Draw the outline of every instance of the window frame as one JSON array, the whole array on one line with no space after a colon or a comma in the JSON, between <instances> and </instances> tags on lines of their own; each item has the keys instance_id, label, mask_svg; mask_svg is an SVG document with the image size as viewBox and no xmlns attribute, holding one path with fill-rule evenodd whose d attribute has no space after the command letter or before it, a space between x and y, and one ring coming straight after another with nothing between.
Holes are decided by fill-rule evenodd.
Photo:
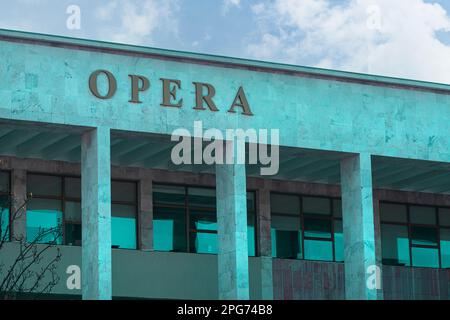
<instances>
[{"instance_id":1,"label":"window frame","mask_svg":"<svg viewBox=\"0 0 450 320\"><path fill-rule=\"evenodd\" d=\"M191 215L190 211L197 210L200 212L213 212L217 215L217 207L215 203L214 209L210 207L189 206L189 196L188 192L189 188L195 188L216 190L216 187L191 184L183 184L163 182L153 181L152 184L152 190L154 190L154 186L162 186L183 188L184 202L183 204L174 204L156 203L153 198L153 210L157 207L169 209L184 209L185 215L185 230L184 235L186 243L185 253L204 254L211 254L215 255L215 253L200 253L191 251L191 233L198 233L217 234L217 231L211 230L199 230L195 228L191 228ZM255 257L260 256L257 236L259 236L257 232L259 224L259 220L257 214L258 209L257 206L257 190L247 189L246 194L250 192L254 194L253 198L254 204L253 203L254 210L250 211L254 216L254 233ZM247 207L247 220L248 218L249 211ZM152 191L152 197L154 192ZM217 193L216 198L217 200Z\"/></svg>"},{"instance_id":2,"label":"window frame","mask_svg":"<svg viewBox=\"0 0 450 320\"><path fill-rule=\"evenodd\" d=\"M286 260L304 260L311 261L330 262L343 263L343 261L336 261L336 253L335 230L335 221L343 221L342 217L335 216L333 201L342 201L342 197L332 197L328 196L293 193L274 191L270 192L270 196L275 195L294 196L298 198L299 202L299 213L297 214L278 213L270 209L271 213L271 221L273 216L284 217L299 218L301 237L301 259L290 259L286 258ZM326 241L331 243L332 249L332 260L322 260L306 259L305 256L305 245L304 247L305 240L318 241ZM330 238L315 237L305 236L305 218L329 221L331 234ZM303 207L303 197L312 198L326 199L329 203L330 214L329 215L304 212Z\"/></svg>"},{"instance_id":3,"label":"window frame","mask_svg":"<svg viewBox=\"0 0 450 320\"><path fill-rule=\"evenodd\" d=\"M80 203L81 207L81 195L82 191L80 189L80 198L74 197L66 196L65 183L65 179L70 178L80 179L81 182L82 177L74 174L61 174L40 172L28 171L27 174L27 194L29 193L28 186L28 175L41 176L46 176L55 177L61 179L61 196L40 195L33 193L31 200L34 199L59 200L61 205L62 219L61 227L62 241L62 246L73 246L78 247L82 246L82 242L80 246L67 244L66 233L66 223L82 226L82 217L80 217L80 222L66 220L66 202L71 202ZM123 250L140 250L139 235L139 214L138 216L139 208L139 186L138 181L132 180L111 178L111 190L113 182L126 182L135 184L136 191L135 202L127 201L112 201L112 189L111 192L111 208L113 204L133 205L136 209L135 211L136 217L136 249L120 248L116 248ZM111 220L112 218L112 209L111 211ZM111 246L112 250L113 246Z\"/></svg>"},{"instance_id":4,"label":"window frame","mask_svg":"<svg viewBox=\"0 0 450 320\"><path fill-rule=\"evenodd\" d=\"M6 192L1 192L0 190L0 196L9 196L9 206L8 211L9 209L8 218L8 226L7 231L8 235L5 239L6 242L10 242L12 234L11 235L12 219L12 203L11 199L12 195L12 171L10 170L0 170L0 173L6 173L8 176L8 182L9 190ZM1 237L1 233L0 231L0 235Z\"/></svg>"},{"instance_id":5,"label":"window frame","mask_svg":"<svg viewBox=\"0 0 450 320\"><path fill-rule=\"evenodd\" d=\"M406 227L408 234L409 256L409 266L403 266L401 267L418 268L441 269L450 269L450 268L443 268L442 265L441 234L441 229L450 230L450 226L440 226L440 220L439 209L450 209L450 206L440 205L435 205L411 203L406 203L391 201L380 200L379 203L380 210L379 211L380 227L383 225L391 225L402 226ZM436 249L438 250L438 255L439 267L431 267L413 266L413 248ZM388 204L401 205L406 207L406 222L383 221L381 215L381 204ZM413 227L422 227L432 229L436 231L436 237L437 245L427 245L413 244L412 231ZM410 207L422 207L433 208L436 224L427 224L415 223L411 222ZM385 265L390 265L383 262L381 262ZM382 257L382 261L384 260Z\"/></svg>"}]
</instances>

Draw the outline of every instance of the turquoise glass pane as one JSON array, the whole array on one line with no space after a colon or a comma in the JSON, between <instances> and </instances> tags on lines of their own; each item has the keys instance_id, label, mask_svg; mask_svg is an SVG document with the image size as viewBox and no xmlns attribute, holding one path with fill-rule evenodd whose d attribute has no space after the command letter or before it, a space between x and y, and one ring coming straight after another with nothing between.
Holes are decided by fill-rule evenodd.
<instances>
[{"instance_id":1,"label":"turquoise glass pane","mask_svg":"<svg viewBox=\"0 0 450 320\"><path fill-rule=\"evenodd\" d=\"M441 229L440 232L440 236L441 254L441 258L442 268L450 268L450 229Z\"/></svg>"},{"instance_id":2,"label":"turquoise glass pane","mask_svg":"<svg viewBox=\"0 0 450 320\"><path fill-rule=\"evenodd\" d=\"M200 253L217 254L217 235L216 233L192 232L190 236L190 240L191 252Z\"/></svg>"},{"instance_id":3,"label":"turquoise glass pane","mask_svg":"<svg viewBox=\"0 0 450 320\"><path fill-rule=\"evenodd\" d=\"M27 236L27 241L30 242L44 243L55 242L58 244L62 244L62 234L61 230L62 218L62 212L60 209L61 202L57 200L33 199L28 204L26 214Z\"/></svg>"},{"instance_id":4,"label":"turquoise glass pane","mask_svg":"<svg viewBox=\"0 0 450 320\"><path fill-rule=\"evenodd\" d=\"M304 245L305 259L308 260L329 261L333 261L333 249L332 245L333 245L331 241L314 240L310 240L304 239Z\"/></svg>"},{"instance_id":5,"label":"turquoise glass pane","mask_svg":"<svg viewBox=\"0 0 450 320\"><path fill-rule=\"evenodd\" d=\"M184 208L172 208L154 207L154 218L153 222L154 238L154 249L158 251L186 252L186 214Z\"/></svg>"},{"instance_id":6,"label":"turquoise glass pane","mask_svg":"<svg viewBox=\"0 0 450 320\"><path fill-rule=\"evenodd\" d=\"M112 246L116 248L129 249L136 249L137 245L136 228L136 207L131 205L121 205L113 204L112 207L111 230Z\"/></svg>"},{"instance_id":7,"label":"turquoise glass pane","mask_svg":"<svg viewBox=\"0 0 450 320\"><path fill-rule=\"evenodd\" d=\"M409 266L410 262L409 245L408 230L406 226L385 224L381 224L381 233L382 253L383 263L387 265L392 265Z\"/></svg>"},{"instance_id":8,"label":"turquoise glass pane","mask_svg":"<svg viewBox=\"0 0 450 320\"><path fill-rule=\"evenodd\" d=\"M114 247L125 249L136 249L136 219L132 218L118 217L112 217L111 221L112 243Z\"/></svg>"},{"instance_id":9,"label":"turquoise glass pane","mask_svg":"<svg viewBox=\"0 0 450 320\"><path fill-rule=\"evenodd\" d=\"M300 224L300 220L298 216L288 216L272 215L271 227L272 249L272 256L283 259L302 259L302 254Z\"/></svg>"},{"instance_id":10,"label":"turquoise glass pane","mask_svg":"<svg viewBox=\"0 0 450 320\"><path fill-rule=\"evenodd\" d=\"M1 239L5 239L7 242L9 239L9 215L10 217L9 209L7 208L0 208L1 220L1 226L0 235Z\"/></svg>"},{"instance_id":11,"label":"turquoise glass pane","mask_svg":"<svg viewBox=\"0 0 450 320\"><path fill-rule=\"evenodd\" d=\"M248 225L247 227L247 231L248 249L248 255L250 256L254 256L256 255L255 248L255 229L253 225Z\"/></svg>"},{"instance_id":12,"label":"turquoise glass pane","mask_svg":"<svg viewBox=\"0 0 450 320\"><path fill-rule=\"evenodd\" d=\"M436 248L428 248L416 247L412 247L412 265L416 267L422 267L439 268L439 256L438 249Z\"/></svg>"},{"instance_id":13,"label":"turquoise glass pane","mask_svg":"<svg viewBox=\"0 0 450 320\"><path fill-rule=\"evenodd\" d=\"M335 221L334 224L334 236L335 256L335 261L339 262L343 262L344 260L344 245L343 232L342 221Z\"/></svg>"}]
</instances>

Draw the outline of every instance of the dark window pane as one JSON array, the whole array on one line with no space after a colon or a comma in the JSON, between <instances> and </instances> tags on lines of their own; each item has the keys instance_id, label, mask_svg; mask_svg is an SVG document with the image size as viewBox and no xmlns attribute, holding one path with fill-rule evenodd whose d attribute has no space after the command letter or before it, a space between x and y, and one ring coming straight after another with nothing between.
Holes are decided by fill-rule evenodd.
<instances>
[{"instance_id":1,"label":"dark window pane","mask_svg":"<svg viewBox=\"0 0 450 320\"><path fill-rule=\"evenodd\" d=\"M79 178L66 177L64 178L65 188L65 196L71 198L81 199L81 179Z\"/></svg>"},{"instance_id":2,"label":"dark window pane","mask_svg":"<svg viewBox=\"0 0 450 320\"><path fill-rule=\"evenodd\" d=\"M194 232L190 232L190 242L191 252L198 253L202 253L217 254L217 233Z\"/></svg>"},{"instance_id":3,"label":"dark window pane","mask_svg":"<svg viewBox=\"0 0 450 320\"><path fill-rule=\"evenodd\" d=\"M438 249L436 248L428 248L416 247L412 247L412 265L416 267L422 267L439 268L439 256Z\"/></svg>"},{"instance_id":4,"label":"dark window pane","mask_svg":"<svg viewBox=\"0 0 450 320\"><path fill-rule=\"evenodd\" d=\"M67 223L65 225L65 243L66 245L75 246L81 246L81 224L77 224Z\"/></svg>"},{"instance_id":5,"label":"dark window pane","mask_svg":"<svg viewBox=\"0 0 450 320\"><path fill-rule=\"evenodd\" d=\"M185 188L183 187L174 186L158 185L153 185L153 202L156 204L162 204L171 205L169 204L178 205L185 205Z\"/></svg>"},{"instance_id":6,"label":"dark window pane","mask_svg":"<svg viewBox=\"0 0 450 320\"><path fill-rule=\"evenodd\" d=\"M342 201L339 199L334 199L333 202L333 213L334 217L342 217Z\"/></svg>"},{"instance_id":7,"label":"dark window pane","mask_svg":"<svg viewBox=\"0 0 450 320\"><path fill-rule=\"evenodd\" d=\"M202 207L215 208L216 206L216 200L215 189L205 188L188 188L188 205L191 207Z\"/></svg>"},{"instance_id":8,"label":"dark window pane","mask_svg":"<svg viewBox=\"0 0 450 320\"><path fill-rule=\"evenodd\" d=\"M440 233L441 257L442 267L443 268L450 268L450 229L442 229L441 228Z\"/></svg>"},{"instance_id":9,"label":"dark window pane","mask_svg":"<svg viewBox=\"0 0 450 320\"><path fill-rule=\"evenodd\" d=\"M154 219L153 223L154 235L154 249L158 251L163 251L186 252L186 226L185 222L186 220L185 211L183 208L177 209L158 207L154 207Z\"/></svg>"},{"instance_id":10,"label":"dark window pane","mask_svg":"<svg viewBox=\"0 0 450 320\"><path fill-rule=\"evenodd\" d=\"M408 230L406 226L383 224L382 223L381 230L382 256L384 264L393 265L398 265L409 266L410 264Z\"/></svg>"},{"instance_id":11,"label":"dark window pane","mask_svg":"<svg viewBox=\"0 0 450 320\"><path fill-rule=\"evenodd\" d=\"M305 216L304 221L304 237L311 237L324 238L331 239L331 220L326 219L322 219L306 218Z\"/></svg>"},{"instance_id":12,"label":"dark window pane","mask_svg":"<svg viewBox=\"0 0 450 320\"><path fill-rule=\"evenodd\" d=\"M247 192L247 211L255 211L255 193L253 192Z\"/></svg>"},{"instance_id":13,"label":"dark window pane","mask_svg":"<svg viewBox=\"0 0 450 320\"><path fill-rule=\"evenodd\" d=\"M217 219L216 212L214 211L192 210L191 208L190 213L190 217L191 221L190 224L190 228L196 230L210 230L217 231Z\"/></svg>"},{"instance_id":14,"label":"dark window pane","mask_svg":"<svg viewBox=\"0 0 450 320\"><path fill-rule=\"evenodd\" d=\"M131 202L136 203L137 201L137 185L135 182L113 181L112 180L111 189L111 193L112 201L127 202Z\"/></svg>"},{"instance_id":15,"label":"dark window pane","mask_svg":"<svg viewBox=\"0 0 450 320\"><path fill-rule=\"evenodd\" d=\"M333 261L333 249L332 245L333 245L331 241L309 240L305 239L304 242L305 249L304 250L305 255L305 259L309 260L326 261Z\"/></svg>"},{"instance_id":16,"label":"dark window pane","mask_svg":"<svg viewBox=\"0 0 450 320\"><path fill-rule=\"evenodd\" d=\"M27 236L27 242L47 243L56 241L57 244L62 244L62 234L61 230L62 222L61 200L33 199L28 204L26 214Z\"/></svg>"},{"instance_id":17,"label":"dark window pane","mask_svg":"<svg viewBox=\"0 0 450 320\"><path fill-rule=\"evenodd\" d=\"M39 175L29 174L27 177L27 193L31 193L35 196L41 195L42 196L62 196L62 177L53 176Z\"/></svg>"},{"instance_id":18,"label":"dark window pane","mask_svg":"<svg viewBox=\"0 0 450 320\"><path fill-rule=\"evenodd\" d=\"M335 221L334 222L334 235L335 255L335 261L339 262L343 262L344 260L344 245L343 232L343 228L342 221L338 220L337 220Z\"/></svg>"},{"instance_id":19,"label":"dark window pane","mask_svg":"<svg viewBox=\"0 0 450 320\"><path fill-rule=\"evenodd\" d=\"M301 241L300 222L299 218L295 217L289 217L272 215L272 226L271 230L272 236L272 253L273 257L289 259L302 259Z\"/></svg>"},{"instance_id":20,"label":"dark window pane","mask_svg":"<svg viewBox=\"0 0 450 320\"><path fill-rule=\"evenodd\" d=\"M439 222L441 226L449 226L450 228L450 209L448 208L439 208Z\"/></svg>"},{"instance_id":21,"label":"dark window pane","mask_svg":"<svg viewBox=\"0 0 450 320\"><path fill-rule=\"evenodd\" d=\"M10 176L9 172L1 171L0 172L0 193L9 193L10 191L10 180L9 178Z\"/></svg>"},{"instance_id":22,"label":"dark window pane","mask_svg":"<svg viewBox=\"0 0 450 320\"><path fill-rule=\"evenodd\" d=\"M411 229L411 236L412 244L414 245L418 245L437 246L437 231L435 228L423 227L412 226Z\"/></svg>"},{"instance_id":23,"label":"dark window pane","mask_svg":"<svg viewBox=\"0 0 450 320\"><path fill-rule=\"evenodd\" d=\"M81 203L79 202L66 201L65 203L64 218L65 222L80 223L81 223Z\"/></svg>"},{"instance_id":24,"label":"dark window pane","mask_svg":"<svg viewBox=\"0 0 450 320\"><path fill-rule=\"evenodd\" d=\"M406 205L395 204L385 203L380 203L380 213L381 221L386 222L402 222L406 223L407 221L407 209Z\"/></svg>"},{"instance_id":25,"label":"dark window pane","mask_svg":"<svg viewBox=\"0 0 450 320\"><path fill-rule=\"evenodd\" d=\"M419 224L423 224L436 225L436 210L434 207L416 206L410 206L410 222L412 223Z\"/></svg>"},{"instance_id":26,"label":"dark window pane","mask_svg":"<svg viewBox=\"0 0 450 320\"><path fill-rule=\"evenodd\" d=\"M328 198L312 197L304 197L302 198L303 208L303 212L305 213L312 214L329 215L331 214L330 203L330 199Z\"/></svg>"},{"instance_id":27,"label":"dark window pane","mask_svg":"<svg viewBox=\"0 0 450 320\"><path fill-rule=\"evenodd\" d=\"M136 244L137 240L136 233L136 207L128 205L121 205L113 204L112 207L111 232L112 242L112 246L116 248L136 249Z\"/></svg>"},{"instance_id":28,"label":"dark window pane","mask_svg":"<svg viewBox=\"0 0 450 320\"><path fill-rule=\"evenodd\" d=\"M286 214L299 215L300 213L300 201L299 197L289 195L271 194L271 212L274 213Z\"/></svg>"}]
</instances>

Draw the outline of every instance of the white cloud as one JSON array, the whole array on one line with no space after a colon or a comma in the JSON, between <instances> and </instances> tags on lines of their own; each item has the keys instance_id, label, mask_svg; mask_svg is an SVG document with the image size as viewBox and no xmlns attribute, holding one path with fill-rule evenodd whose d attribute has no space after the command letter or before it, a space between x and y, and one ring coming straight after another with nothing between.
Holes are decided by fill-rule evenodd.
<instances>
[{"instance_id":1,"label":"white cloud","mask_svg":"<svg viewBox=\"0 0 450 320\"><path fill-rule=\"evenodd\" d=\"M139 1L113 0L106 5L98 8L96 14L99 19L104 20L111 20L118 17L120 25L116 28L112 28L109 24L108 29L102 32L102 37L117 42L137 44L152 44L155 32L159 31L172 33L176 35L178 31L178 21L174 13L179 9L178 0L147 0Z\"/></svg>"},{"instance_id":2,"label":"white cloud","mask_svg":"<svg viewBox=\"0 0 450 320\"><path fill-rule=\"evenodd\" d=\"M258 3L252 7L253 13L258 20L260 28L256 39L247 46L248 53L257 59L271 59L285 62L309 65L360 72L364 72L431 81L450 83L450 45L440 42L436 35L438 31L450 32L450 16L440 5L427 3L422 0L349 0L341 5L332 0L276 0L270 3Z\"/></svg>"},{"instance_id":3,"label":"white cloud","mask_svg":"<svg viewBox=\"0 0 450 320\"><path fill-rule=\"evenodd\" d=\"M223 0L222 9L222 13L224 14L228 13L229 10L233 7L240 7L241 1L242 0Z\"/></svg>"}]
</instances>

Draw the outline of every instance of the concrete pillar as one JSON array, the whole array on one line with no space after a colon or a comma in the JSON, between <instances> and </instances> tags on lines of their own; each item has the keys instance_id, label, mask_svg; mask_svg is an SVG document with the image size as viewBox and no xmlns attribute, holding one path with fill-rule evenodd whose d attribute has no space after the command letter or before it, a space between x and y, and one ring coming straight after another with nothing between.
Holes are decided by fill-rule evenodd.
<instances>
[{"instance_id":1,"label":"concrete pillar","mask_svg":"<svg viewBox=\"0 0 450 320\"><path fill-rule=\"evenodd\" d=\"M379 286L377 292L377 300L384 300L383 288L382 277L382 262L381 239L381 231L380 210L380 206L379 199L375 193L373 198L374 214L374 228L375 246L376 264L379 268L378 283Z\"/></svg>"},{"instance_id":2,"label":"concrete pillar","mask_svg":"<svg viewBox=\"0 0 450 320\"><path fill-rule=\"evenodd\" d=\"M217 214L218 230L218 277L219 299L249 299L249 282L247 228L246 184L245 164L216 164L216 171Z\"/></svg>"},{"instance_id":3,"label":"concrete pillar","mask_svg":"<svg viewBox=\"0 0 450 320\"><path fill-rule=\"evenodd\" d=\"M139 230L139 249L144 250L153 250L153 212L152 189L152 178L151 174L145 173L142 172L141 177L139 184L139 214L138 218Z\"/></svg>"},{"instance_id":4,"label":"concrete pillar","mask_svg":"<svg viewBox=\"0 0 450 320\"><path fill-rule=\"evenodd\" d=\"M112 293L111 254L111 197L110 132L109 128L99 127L82 135L81 150L82 194L82 299L105 300L111 299Z\"/></svg>"},{"instance_id":5,"label":"concrete pillar","mask_svg":"<svg viewBox=\"0 0 450 320\"><path fill-rule=\"evenodd\" d=\"M372 272L376 262L374 227L374 216L372 190L372 181L371 158L370 154L360 154L341 160L341 184L343 215L343 226L345 254L345 291L346 299L357 300L373 300L377 299L377 291L372 282L374 278Z\"/></svg>"},{"instance_id":6,"label":"concrete pillar","mask_svg":"<svg viewBox=\"0 0 450 320\"><path fill-rule=\"evenodd\" d=\"M261 264L261 299L266 300L273 300L273 277L272 264L273 266L272 255L271 230L271 219L270 196L270 191L267 187L257 190L257 202L258 224L258 245Z\"/></svg>"},{"instance_id":7,"label":"concrete pillar","mask_svg":"<svg viewBox=\"0 0 450 320\"><path fill-rule=\"evenodd\" d=\"M24 208L24 205L27 199L27 174L26 170L20 169L13 169L11 172L11 187L12 195L11 211L11 219L13 219L11 226L11 240L14 241L26 240L26 205ZM13 214L17 214L15 218L12 217Z\"/></svg>"}]
</instances>

